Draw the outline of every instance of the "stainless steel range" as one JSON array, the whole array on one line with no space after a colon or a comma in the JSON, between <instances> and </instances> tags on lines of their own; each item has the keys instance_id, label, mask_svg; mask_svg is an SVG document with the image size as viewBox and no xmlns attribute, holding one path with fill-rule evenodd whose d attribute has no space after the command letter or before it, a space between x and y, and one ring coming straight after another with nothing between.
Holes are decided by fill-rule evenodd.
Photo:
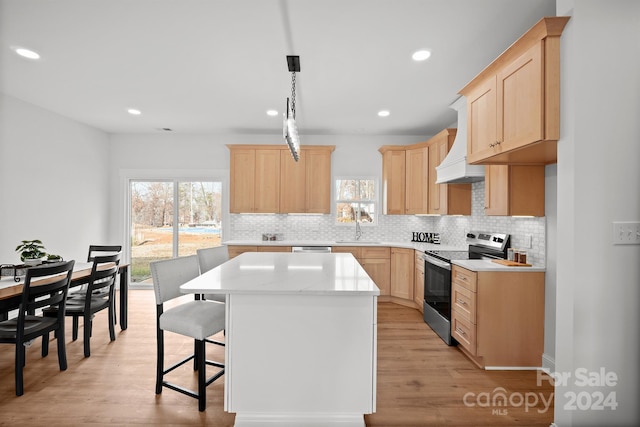
<instances>
[{"instance_id":1,"label":"stainless steel range","mask_svg":"<svg viewBox=\"0 0 640 427\"><path fill-rule=\"evenodd\" d=\"M468 251L425 251L423 258L425 263L424 304L424 320L449 346L458 344L451 336L450 322L451 318L451 260L480 259L507 259L507 249L510 243L510 235L503 233L478 232L472 231L467 234Z\"/></svg>"}]
</instances>

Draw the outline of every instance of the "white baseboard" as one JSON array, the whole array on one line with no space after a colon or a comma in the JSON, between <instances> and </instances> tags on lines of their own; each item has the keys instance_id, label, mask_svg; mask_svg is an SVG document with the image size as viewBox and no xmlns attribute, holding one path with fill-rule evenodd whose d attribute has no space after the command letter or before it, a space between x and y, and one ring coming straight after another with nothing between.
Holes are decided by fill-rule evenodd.
<instances>
[{"instance_id":1,"label":"white baseboard","mask_svg":"<svg viewBox=\"0 0 640 427\"><path fill-rule=\"evenodd\" d=\"M542 358L542 369L545 373L549 374L553 372L555 372L555 358L547 354L543 353Z\"/></svg>"}]
</instances>

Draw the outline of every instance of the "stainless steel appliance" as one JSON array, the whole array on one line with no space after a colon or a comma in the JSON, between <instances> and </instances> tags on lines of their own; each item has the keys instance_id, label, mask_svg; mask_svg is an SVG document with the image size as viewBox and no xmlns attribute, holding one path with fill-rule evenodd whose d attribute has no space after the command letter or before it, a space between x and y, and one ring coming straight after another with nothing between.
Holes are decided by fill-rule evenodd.
<instances>
[{"instance_id":1,"label":"stainless steel appliance","mask_svg":"<svg viewBox=\"0 0 640 427\"><path fill-rule=\"evenodd\" d=\"M297 253L330 253L331 251L331 246L295 246L293 247L292 248L292 252Z\"/></svg>"},{"instance_id":2,"label":"stainless steel appliance","mask_svg":"<svg viewBox=\"0 0 640 427\"><path fill-rule=\"evenodd\" d=\"M450 322L451 318L451 260L480 259L506 259L511 235L503 233L469 232L467 235L468 251L425 251L423 258L425 263L424 304L424 321L449 345L457 344L451 336Z\"/></svg>"}]
</instances>

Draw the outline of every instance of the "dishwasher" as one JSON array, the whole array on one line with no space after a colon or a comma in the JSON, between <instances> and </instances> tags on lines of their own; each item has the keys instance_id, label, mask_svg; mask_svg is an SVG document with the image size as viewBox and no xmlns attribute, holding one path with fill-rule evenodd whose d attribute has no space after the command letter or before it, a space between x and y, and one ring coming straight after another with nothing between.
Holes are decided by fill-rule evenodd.
<instances>
[{"instance_id":1,"label":"dishwasher","mask_svg":"<svg viewBox=\"0 0 640 427\"><path fill-rule=\"evenodd\" d=\"M293 246L292 248L292 252L295 253L330 253L331 251L331 247L329 246Z\"/></svg>"}]
</instances>

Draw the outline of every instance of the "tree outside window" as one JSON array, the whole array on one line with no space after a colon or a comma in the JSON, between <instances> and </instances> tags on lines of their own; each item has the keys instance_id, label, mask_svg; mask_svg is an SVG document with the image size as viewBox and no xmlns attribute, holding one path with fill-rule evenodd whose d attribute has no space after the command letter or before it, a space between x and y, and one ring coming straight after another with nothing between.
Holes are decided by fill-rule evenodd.
<instances>
[{"instance_id":1,"label":"tree outside window","mask_svg":"<svg viewBox=\"0 0 640 427\"><path fill-rule=\"evenodd\" d=\"M351 179L341 178L336 180L336 222L339 224L353 224L356 220L364 225L375 225L377 222L377 198L376 183L375 179Z\"/></svg>"}]
</instances>

